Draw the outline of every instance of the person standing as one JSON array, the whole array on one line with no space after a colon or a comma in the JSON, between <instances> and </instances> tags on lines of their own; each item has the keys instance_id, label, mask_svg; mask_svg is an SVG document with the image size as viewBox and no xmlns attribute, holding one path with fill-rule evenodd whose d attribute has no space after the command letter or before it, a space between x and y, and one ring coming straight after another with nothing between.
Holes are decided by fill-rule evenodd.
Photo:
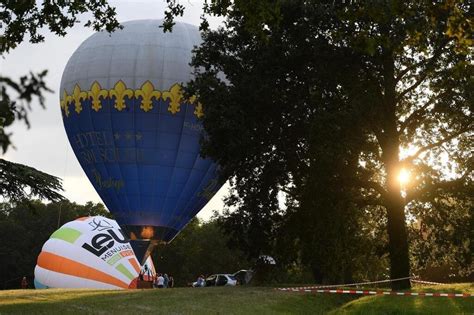
<instances>
[{"instance_id":1,"label":"person standing","mask_svg":"<svg viewBox=\"0 0 474 315\"><path fill-rule=\"evenodd\" d=\"M164 286L164 278L161 273L160 273L157 279L157 287L159 288L163 288Z\"/></svg>"},{"instance_id":2,"label":"person standing","mask_svg":"<svg viewBox=\"0 0 474 315\"><path fill-rule=\"evenodd\" d=\"M169 275L169 279L168 286L169 288L173 288L174 286L174 279L172 275Z\"/></svg>"},{"instance_id":3,"label":"person standing","mask_svg":"<svg viewBox=\"0 0 474 315\"><path fill-rule=\"evenodd\" d=\"M168 288L169 282L169 278L167 274L165 273L163 277L164 279L164 288Z\"/></svg>"},{"instance_id":4,"label":"person standing","mask_svg":"<svg viewBox=\"0 0 474 315\"><path fill-rule=\"evenodd\" d=\"M27 289L28 287L28 282L26 276L24 276L21 281L21 288L23 289Z\"/></svg>"}]
</instances>

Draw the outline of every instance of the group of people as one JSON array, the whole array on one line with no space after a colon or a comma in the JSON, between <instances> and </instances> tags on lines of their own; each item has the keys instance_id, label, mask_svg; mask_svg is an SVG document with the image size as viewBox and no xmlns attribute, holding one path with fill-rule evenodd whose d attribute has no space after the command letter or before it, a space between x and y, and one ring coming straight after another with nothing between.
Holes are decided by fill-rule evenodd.
<instances>
[{"instance_id":1,"label":"group of people","mask_svg":"<svg viewBox=\"0 0 474 315\"><path fill-rule=\"evenodd\" d=\"M156 288L173 288L174 284L174 279L170 274L169 277L166 273L164 274L159 273L155 277L153 281L153 287Z\"/></svg>"}]
</instances>

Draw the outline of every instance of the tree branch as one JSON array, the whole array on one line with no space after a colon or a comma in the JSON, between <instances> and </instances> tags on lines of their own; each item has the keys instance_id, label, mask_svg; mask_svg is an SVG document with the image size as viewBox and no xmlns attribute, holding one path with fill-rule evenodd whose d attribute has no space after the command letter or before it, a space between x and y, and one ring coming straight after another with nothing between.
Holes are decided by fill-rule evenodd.
<instances>
[{"instance_id":1,"label":"tree branch","mask_svg":"<svg viewBox=\"0 0 474 315\"><path fill-rule=\"evenodd\" d=\"M397 98L397 103L410 92L417 88L417 87L423 83L433 69L438 59L441 55L445 46L449 43L450 39L445 39L440 42L442 43L434 49L433 56L426 60L421 61L403 70L396 78L396 82L399 82L403 76L411 70L416 69L420 64L426 63L423 70L418 74L418 80L413 84L401 92L400 93Z\"/></svg>"},{"instance_id":2,"label":"tree branch","mask_svg":"<svg viewBox=\"0 0 474 315\"><path fill-rule=\"evenodd\" d=\"M408 191L405 199L407 204L412 201L421 197L425 194L431 191L433 192L442 189L446 191L453 191L453 189L459 190L460 185L464 185L466 177L472 172L472 169L469 169L460 177L456 179L445 181L441 181L437 183L433 184L426 184L423 188L413 192Z\"/></svg>"},{"instance_id":3,"label":"tree branch","mask_svg":"<svg viewBox=\"0 0 474 315\"><path fill-rule=\"evenodd\" d=\"M410 66L409 66L403 70L396 76L395 81L398 82L402 79L404 75L420 66L425 63L427 63L427 67L433 64L443 51L443 48L448 44L451 39L446 39L442 40L439 46L438 46L434 49L433 56L426 60L426 59L420 61Z\"/></svg>"},{"instance_id":4,"label":"tree branch","mask_svg":"<svg viewBox=\"0 0 474 315\"><path fill-rule=\"evenodd\" d=\"M365 197L354 197L353 200L354 203L358 205L357 206L361 207L370 206L384 206L384 203L382 198L380 198L372 196L367 196Z\"/></svg>"},{"instance_id":5,"label":"tree branch","mask_svg":"<svg viewBox=\"0 0 474 315\"><path fill-rule=\"evenodd\" d=\"M433 104L436 99L434 96L432 99L431 99L422 106L413 112L402 122L400 122L399 131L399 133L403 132L412 122L417 120L421 118L425 113L425 111L429 106Z\"/></svg>"},{"instance_id":6,"label":"tree branch","mask_svg":"<svg viewBox=\"0 0 474 315\"><path fill-rule=\"evenodd\" d=\"M416 82L404 90L399 94L397 98L397 102L398 102L405 97L408 93L412 91L422 84L428 76L429 72L427 69L423 74L420 75L418 80L416 80Z\"/></svg>"},{"instance_id":7,"label":"tree branch","mask_svg":"<svg viewBox=\"0 0 474 315\"><path fill-rule=\"evenodd\" d=\"M423 153L439 146L453 139L466 132L470 129L470 125L469 125L464 128L436 142L430 144L417 150L413 155L407 157L400 162L403 163L410 163L414 161L416 159Z\"/></svg>"},{"instance_id":8,"label":"tree branch","mask_svg":"<svg viewBox=\"0 0 474 315\"><path fill-rule=\"evenodd\" d=\"M387 192L383 186L378 183L374 181L366 180L368 181L361 180L356 181L356 183L359 187L369 189L371 189L377 192L381 195L382 199L386 199L387 193Z\"/></svg>"}]
</instances>

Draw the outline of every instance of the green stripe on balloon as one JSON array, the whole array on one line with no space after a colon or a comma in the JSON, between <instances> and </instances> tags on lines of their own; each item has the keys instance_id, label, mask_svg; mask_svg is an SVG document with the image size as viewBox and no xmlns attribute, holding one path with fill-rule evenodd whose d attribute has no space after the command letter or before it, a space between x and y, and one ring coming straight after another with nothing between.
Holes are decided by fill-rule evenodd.
<instances>
[{"instance_id":1,"label":"green stripe on balloon","mask_svg":"<svg viewBox=\"0 0 474 315\"><path fill-rule=\"evenodd\" d=\"M116 255L112 256L113 257L106 262L110 265L112 265L116 263L116 262L122 258L123 257L119 254L114 254Z\"/></svg>"},{"instance_id":2,"label":"green stripe on balloon","mask_svg":"<svg viewBox=\"0 0 474 315\"><path fill-rule=\"evenodd\" d=\"M133 280L135 278L132 274L123 264L119 264L116 268L117 270L123 274L128 278L131 280Z\"/></svg>"},{"instance_id":3,"label":"green stripe on balloon","mask_svg":"<svg viewBox=\"0 0 474 315\"><path fill-rule=\"evenodd\" d=\"M60 239L70 243L72 244L83 234L79 231L71 228L64 227L56 231L52 234L50 238Z\"/></svg>"}]
</instances>

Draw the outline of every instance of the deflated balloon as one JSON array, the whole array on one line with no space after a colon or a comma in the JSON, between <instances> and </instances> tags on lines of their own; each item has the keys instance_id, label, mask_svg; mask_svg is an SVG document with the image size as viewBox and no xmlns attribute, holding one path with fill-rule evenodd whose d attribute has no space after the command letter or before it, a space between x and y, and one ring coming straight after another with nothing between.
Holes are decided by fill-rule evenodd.
<instances>
[{"instance_id":1,"label":"deflated balloon","mask_svg":"<svg viewBox=\"0 0 474 315\"><path fill-rule=\"evenodd\" d=\"M215 193L220 186L217 181L216 164L211 160L200 157L200 138L203 130L200 119L203 115L202 105L193 97L185 99L180 84L191 80L191 59L193 46L202 42L197 27L183 23L177 23L171 33L163 33L158 20L142 20L123 23L124 28L111 34L101 32L93 35L81 44L70 59L64 71L61 83L61 108L65 129L74 152L87 176L108 208L131 240L171 241L179 232L202 208Z\"/></svg>"},{"instance_id":2,"label":"deflated balloon","mask_svg":"<svg viewBox=\"0 0 474 315\"><path fill-rule=\"evenodd\" d=\"M35 288L87 288L110 289L123 289L136 287L137 279L141 268L134 254L131 246L114 220L99 216L81 218L67 223L53 233L44 245L38 258L35 270ZM152 261L149 257L145 267L151 271L150 275L156 274Z\"/></svg>"}]
</instances>

